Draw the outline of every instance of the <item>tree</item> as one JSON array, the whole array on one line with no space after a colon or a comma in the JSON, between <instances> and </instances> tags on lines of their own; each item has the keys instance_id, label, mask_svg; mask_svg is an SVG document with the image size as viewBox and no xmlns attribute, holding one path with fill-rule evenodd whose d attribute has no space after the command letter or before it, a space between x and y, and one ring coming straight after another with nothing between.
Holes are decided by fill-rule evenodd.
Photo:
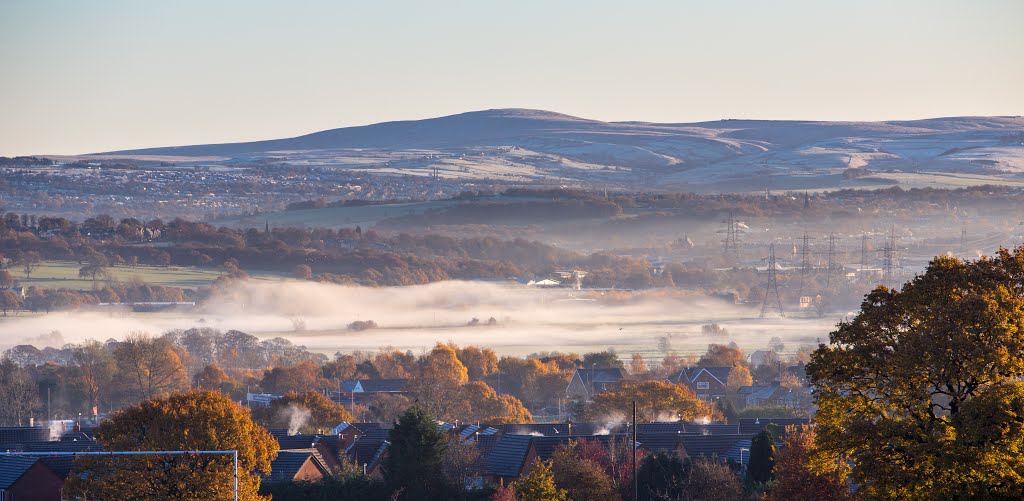
<instances>
[{"instance_id":1,"label":"tree","mask_svg":"<svg viewBox=\"0 0 1024 501\"><path fill-rule=\"evenodd\" d=\"M269 428L279 428L288 429L289 433L326 433L342 422L355 420L346 408L332 401L322 394L314 391L298 392L291 391L286 393L279 399L272 401L269 406L254 412L254 419Z\"/></svg>"},{"instance_id":2,"label":"tree","mask_svg":"<svg viewBox=\"0 0 1024 501\"><path fill-rule=\"evenodd\" d=\"M30 279L32 273L39 265L42 261L42 256L37 252L33 251L29 251L22 254L20 261L24 271L25 278Z\"/></svg>"},{"instance_id":3,"label":"tree","mask_svg":"<svg viewBox=\"0 0 1024 501\"><path fill-rule=\"evenodd\" d=\"M687 491L690 499L698 499L702 501L731 501L743 499L743 487L736 474L725 464L712 459L701 457L692 463L690 470Z\"/></svg>"},{"instance_id":4,"label":"tree","mask_svg":"<svg viewBox=\"0 0 1024 501\"><path fill-rule=\"evenodd\" d=\"M588 418L594 419L614 413L625 415L631 414L633 402L637 402L638 420L643 421L665 420L667 419L689 421L700 419L720 419L721 415L715 407L697 398L693 392L685 386L657 380L634 382L623 382L619 388L602 392L594 396L592 404L587 407L585 413Z\"/></svg>"},{"instance_id":5,"label":"tree","mask_svg":"<svg viewBox=\"0 0 1024 501\"><path fill-rule=\"evenodd\" d=\"M16 311L22 308L22 301L20 296L11 290L0 290L0 310L2 310L4 316L7 316L8 311Z\"/></svg>"},{"instance_id":6,"label":"tree","mask_svg":"<svg viewBox=\"0 0 1024 501\"><path fill-rule=\"evenodd\" d=\"M737 392L740 387L753 385L753 379L749 369L741 365L739 365L732 368L727 378L726 385L728 391L733 393Z\"/></svg>"},{"instance_id":7,"label":"tree","mask_svg":"<svg viewBox=\"0 0 1024 501\"><path fill-rule=\"evenodd\" d=\"M648 372L648 368L646 363L641 353L634 353L631 358L630 367L630 374L637 375L644 374Z\"/></svg>"},{"instance_id":8,"label":"tree","mask_svg":"<svg viewBox=\"0 0 1024 501\"><path fill-rule=\"evenodd\" d=\"M515 423L532 423L532 415L522 404L518 399L511 395L497 395L493 388L480 380L462 385L461 397L465 399L469 414L465 414L464 420L471 421L480 421L492 424Z\"/></svg>"},{"instance_id":9,"label":"tree","mask_svg":"<svg viewBox=\"0 0 1024 501\"><path fill-rule=\"evenodd\" d=\"M613 500L619 498L611 479L600 465L593 460L580 458L575 452L576 444L572 442L568 445L559 447L551 457L552 470L556 486L565 490L568 498L574 500Z\"/></svg>"},{"instance_id":10,"label":"tree","mask_svg":"<svg viewBox=\"0 0 1024 501\"><path fill-rule=\"evenodd\" d=\"M459 418L460 411L466 410L459 395L462 385L468 382L468 370L458 358L455 350L449 345L438 343L433 350L420 359L418 366L421 375L409 382L409 389L419 400L421 405L425 407L431 414L440 418L453 420Z\"/></svg>"},{"instance_id":11,"label":"tree","mask_svg":"<svg viewBox=\"0 0 1024 501\"><path fill-rule=\"evenodd\" d=\"M844 501L852 498L846 479L849 472L849 466L837 457L826 457L816 445L814 429L805 427L801 430L790 427L785 435L782 446L775 455L774 475L775 479L767 494L766 501L785 501L795 499L825 499L839 501Z\"/></svg>"},{"instance_id":12,"label":"tree","mask_svg":"<svg viewBox=\"0 0 1024 501\"><path fill-rule=\"evenodd\" d=\"M309 280L313 278L313 273L309 265L305 264L300 264L295 266L293 273L294 277L301 280Z\"/></svg>"},{"instance_id":13,"label":"tree","mask_svg":"<svg viewBox=\"0 0 1024 501\"><path fill-rule=\"evenodd\" d=\"M611 347L607 351L589 353L585 354L582 361L583 367L588 368L592 367L599 368L625 368L623 363Z\"/></svg>"},{"instance_id":14,"label":"tree","mask_svg":"<svg viewBox=\"0 0 1024 501\"><path fill-rule=\"evenodd\" d=\"M440 499L445 489L443 471L447 439L444 432L439 429L436 419L423 407L413 406L400 417L398 422L389 434L390 447L382 463L382 468L384 480L390 491L400 499Z\"/></svg>"},{"instance_id":15,"label":"tree","mask_svg":"<svg viewBox=\"0 0 1024 501\"><path fill-rule=\"evenodd\" d=\"M189 385L186 371L172 345L164 338L153 338L143 333L134 332L128 335L114 350L119 380L124 381L124 389L128 398L134 400L150 398L174 391L186 389Z\"/></svg>"},{"instance_id":16,"label":"tree","mask_svg":"<svg viewBox=\"0 0 1024 501\"><path fill-rule=\"evenodd\" d=\"M89 340L72 349L71 365L74 369L77 383L86 399L87 413L91 413L92 408L100 406L102 397L109 394L110 390L109 386L112 381L116 367L113 355L100 343L94 340Z\"/></svg>"},{"instance_id":17,"label":"tree","mask_svg":"<svg viewBox=\"0 0 1024 501\"><path fill-rule=\"evenodd\" d=\"M948 257L936 257L923 272L897 291L880 286L867 295L857 316L841 323L829 336L829 344L819 346L807 367L819 407L816 416L818 445L829 454L846 456L853 464L852 476L862 493L873 498L917 498L1024 497L1024 470L1018 450L1024 445L1024 393L1018 380L1024 373L1024 246L971 262Z\"/></svg>"},{"instance_id":18,"label":"tree","mask_svg":"<svg viewBox=\"0 0 1024 501\"><path fill-rule=\"evenodd\" d=\"M0 270L0 289L7 288L12 288L16 286L17 282L13 275L9 271L5 270Z\"/></svg>"},{"instance_id":19,"label":"tree","mask_svg":"<svg viewBox=\"0 0 1024 501\"><path fill-rule=\"evenodd\" d=\"M253 422L248 411L218 392L203 391L181 393L150 399L118 411L101 424L97 432L97 439L106 451L211 450L238 450L239 500L268 500L258 494L260 475L270 473L270 463L276 455L277 444L272 436ZM181 499L190 500L231 499L234 484L232 456L160 456L139 455L78 459L75 470L89 474L73 473L65 485L67 491L82 498L137 500L152 499Z\"/></svg>"},{"instance_id":20,"label":"tree","mask_svg":"<svg viewBox=\"0 0 1024 501\"><path fill-rule=\"evenodd\" d=\"M684 463L676 454L657 453L645 457L640 464L637 472L638 494L638 500L668 500L683 499L689 474L689 465Z\"/></svg>"},{"instance_id":21,"label":"tree","mask_svg":"<svg viewBox=\"0 0 1024 501\"><path fill-rule=\"evenodd\" d=\"M772 472L775 460L775 444L773 436L766 428L754 436L751 441L750 453L748 467L748 475L753 481L761 483L767 483L774 477Z\"/></svg>"},{"instance_id":22,"label":"tree","mask_svg":"<svg viewBox=\"0 0 1024 501\"><path fill-rule=\"evenodd\" d=\"M293 365L276 367L265 371L261 383L262 389L267 392L284 393L289 391L310 392L329 385L323 378L321 370L318 364L310 360L305 360Z\"/></svg>"},{"instance_id":23,"label":"tree","mask_svg":"<svg viewBox=\"0 0 1024 501\"><path fill-rule=\"evenodd\" d=\"M470 381L481 381L498 370L498 361L497 356L493 349L487 348L481 348L474 346L466 346L465 348L457 349L457 358L466 366L468 373L468 377Z\"/></svg>"},{"instance_id":24,"label":"tree","mask_svg":"<svg viewBox=\"0 0 1024 501\"><path fill-rule=\"evenodd\" d=\"M552 469L552 462L538 459L532 465L531 470L525 475L520 477L513 485L517 496L520 501L564 501L568 498L566 491L556 486Z\"/></svg>"},{"instance_id":25,"label":"tree","mask_svg":"<svg viewBox=\"0 0 1024 501\"><path fill-rule=\"evenodd\" d=\"M481 473L481 455L480 450L475 444L463 441L459 436L455 435L449 438L443 462L443 471L446 479L456 492L464 492L467 488L467 481Z\"/></svg>"},{"instance_id":26,"label":"tree","mask_svg":"<svg viewBox=\"0 0 1024 501\"><path fill-rule=\"evenodd\" d=\"M706 353L701 356L697 363L698 366L707 367L734 367L742 365L746 365L745 355L742 349L738 347L734 342L728 345L716 344L709 344Z\"/></svg>"},{"instance_id":27,"label":"tree","mask_svg":"<svg viewBox=\"0 0 1024 501\"><path fill-rule=\"evenodd\" d=\"M26 370L22 369L9 358L5 356L0 361L0 425L9 426L20 426L27 425L28 419L41 405L37 387Z\"/></svg>"}]
</instances>

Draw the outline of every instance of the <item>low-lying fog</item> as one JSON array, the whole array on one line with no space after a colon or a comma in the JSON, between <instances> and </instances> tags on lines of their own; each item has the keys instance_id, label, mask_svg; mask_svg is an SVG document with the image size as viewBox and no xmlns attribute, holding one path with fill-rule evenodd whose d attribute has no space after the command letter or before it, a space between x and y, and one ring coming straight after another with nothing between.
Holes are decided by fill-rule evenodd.
<instances>
[{"instance_id":1,"label":"low-lying fog","mask_svg":"<svg viewBox=\"0 0 1024 501\"><path fill-rule=\"evenodd\" d=\"M623 292L581 292L479 282L451 281L418 286L380 288L358 287L290 281L272 283L252 281L241 284L197 310L136 313L121 311L66 312L12 316L0 320L0 345L6 347L23 343L54 346L91 339L121 338L130 331L145 331L156 335L173 328L210 327L224 331L237 329L263 338L281 336L307 348L330 355L337 351L373 350L385 345L421 352L439 341L492 347L501 354L518 355L555 350L581 353L613 347L620 353L644 352L653 357L658 350L660 338L669 337L672 349L682 354L703 352L707 344L735 342L746 349L764 348L771 337L780 336L789 350L824 339L845 311L823 319L812 318L805 312L793 313L787 318L758 319L759 305L734 305L711 298L659 291ZM703 334L701 326L714 321L729 331L724 335ZM347 328L352 322L373 320L378 327L358 332ZM493 316L497 325L486 325Z\"/></svg>"}]
</instances>

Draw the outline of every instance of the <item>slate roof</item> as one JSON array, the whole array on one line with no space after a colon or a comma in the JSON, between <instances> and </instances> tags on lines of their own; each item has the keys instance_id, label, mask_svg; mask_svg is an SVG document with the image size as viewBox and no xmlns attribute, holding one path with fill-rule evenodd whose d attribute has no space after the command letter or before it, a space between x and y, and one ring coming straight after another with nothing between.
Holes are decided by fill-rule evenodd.
<instances>
[{"instance_id":1,"label":"slate roof","mask_svg":"<svg viewBox=\"0 0 1024 501\"><path fill-rule=\"evenodd\" d=\"M314 465L319 469L324 476L330 476L329 470L314 454L315 451L307 449L305 450L282 450L278 452L278 456L271 463L271 473L263 478L269 483L293 481L299 470L308 460L312 460Z\"/></svg>"},{"instance_id":2,"label":"slate roof","mask_svg":"<svg viewBox=\"0 0 1024 501\"><path fill-rule=\"evenodd\" d=\"M280 449L284 450L301 449L307 449L315 446L315 445L321 438L321 436L316 434L297 434L289 436L287 435L273 437L277 440Z\"/></svg>"},{"instance_id":3,"label":"slate roof","mask_svg":"<svg viewBox=\"0 0 1024 501\"><path fill-rule=\"evenodd\" d=\"M672 433L705 434L733 434L741 432L737 424L719 423L690 423L677 421L677 422L638 423L637 430L637 434Z\"/></svg>"},{"instance_id":4,"label":"slate roof","mask_svg":"<svg viewBox=\"0 0 1024 501\"><path fill-rule=\"evenodd\" d=\"M458 433L461 440L475 440L483 436L498 434L499 430L489 426L483 426L472 424L461 427Z\"/></svg>"},{"instance_id":5,"label":"slate roof","mask_svg":"<svg viewBox=\"0 0 1024 501\"><path fill-rule=\"evenodd\" d=\"M380 428L369 430L361 437L348 447L346 454L349 460L361 464L368 464L372 465L374 460L381 448L382 444L388 441L390 430Z\"/></svg>"},{"instance_id":6,"label":"slate roof","mask_svg":"<svg viewBox=\"0 0 1024 501\"><path fill-rule=\"evenodd\" d=\"M691 368L682 368L676 379L677 383L689 384L693 380L699 376L702 372L706 372L722 383L725 384L732 369L732 367L695 367Z\"/></svg>"},{"instance_id":7,"label":"slate roof","mask_svg":"<svg viewBox=\"0 0 1024 501\"><path fill-rule=\"evenodd\" d=\"M641 433L638 429L637 440L642 448L652 452L671 452L675 451L681 439L682 433Z\"/></svg>"},{"instance_id":8,"label":"slate roof","mask_svg":"<svg viewBox=\"0 0 1024 501\"><path fill-rule=\"evenodd\" d=\"M29 452L74 452L101 451L103 450L99 443L92 441L63 442L56 441L52 442L38 442L25 444L24 451Z\"/></svg>"},{"instance_id":9,"label":"slate roof","mask_svg":"<svg viewBox=\"0 0 1024 501\"><path fill-rule=\"evenodd\" d=\"M597 368L591 369L581 368L577 368L573 377L579 376L582 381L588 385L592 383L608 383L619 382L624 378L624 374L621 368Z\"/></svg>"},{"instance_id":10,"label":"slate roof","mask_svg":"<svg viewBox=\"0 0 1024 501\"><path fill-rule=\"evenodd\" d=\"M758 433L762 430L769 424L774 424L783 429L787 426L794 425L792 426L802 427L810 424L810 420L806 418L741 418L739 420L740 432L752 435Z\"/></svg>"},{"instance_id":11,"label":"slate roof","mask_svg":"<svg viewBox=\"0 0 1024 501\"><path fill-rule=\"evenodd\" d=\"M752 435L748 434L731 434L729 435L681 435L680 440L687 456L694 457L704 456L705 457L716 457L724 459L731 450L736 449L738 454L737 444L746 441L748 449Z\"/></svg>"},{"instance_id":12,"label":"slate roof","mask_svg":"<svg viewBox=\"0 0 1024 501\"><path fill-rule=\"evenodd\" d=\"M499 441L502 437L502 435L496 434L490 435L483 435L478 438L476 442L476 445L481 455L486 457Z\"/></svg>"},{"instance_id":13,"label":"slate roof","mask_svg":"<svg viewBox=\"0 0 1024 501\"><path fill-rule=\"evenodd\" d=\"M8 489L40 459L36 457L18 456L12 456L0 455L0 489Z\"/></svg>"},{"instance_id":14,"label":"slate roof","mask_svg":"<svg viewBox=\"0 0 1024 501\"><path fill-rule=\"evenodd\" d=\"M506 434L491 448L484 461L485 472L491 475L503 477L517 477L523 468L533 437L528 435Z\"/></svg>"},{"instance_id":15,"label":"slate roof","mask_svg":"<svg viewBox=\"0 0 1024 501\"><path fill-rule=\"evenodd\" d=\"M588 435L584 436L580 435L551 437L552 436L538 437L532 437L534 446L537 456L541 459L546 460L550 458L558 447L567 444L571 441L584 442L598 442L607 449L613 440L624 446L629 447L631 443L631 437L624 434L618 435Z\"/></svg>"},{"instance_id":16,"label":"slate roof","mask_svg":"<svg viewBox=\"0 0 1024 501\"><path fill-rule=\"evenodd\" d=\"M36 427L0 427L0 444L9 443L15 443L38 442L49 441L50 437L50 432L48 428Z\"/></svg>"},{"instance_id":17,"label":"slate roof","mask_svg":"<svg viewBox=\"0 0 1024 501\"><path fill-rule=\"evenodd\" d=\"M351 393L358 388L361 392L370 393L399 393L404 392L409 379L363 379L361 380L346 380L342 382L341 388L343 392Z\"/></svg>"},{"instance_id":18,"label":"slate roof","mask_svg":"<svg viewBox=\"0 0 1024 501\"><path fill-rule=\"evenodd\" d=\"M40 460L62 479L66 479L73 468L75 459L77 459L73 456L65 456L49 456L39 457Z\"/></svg>"}]
</instances>

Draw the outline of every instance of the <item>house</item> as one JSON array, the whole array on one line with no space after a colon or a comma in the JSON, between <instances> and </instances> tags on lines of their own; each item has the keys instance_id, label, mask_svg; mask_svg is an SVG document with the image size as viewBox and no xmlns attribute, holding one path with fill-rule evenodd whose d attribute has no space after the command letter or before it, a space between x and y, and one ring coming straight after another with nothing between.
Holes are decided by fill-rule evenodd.
<instances>
[{"instance_id":1,"label":"house","mask_svg":"<svg viewBox=\"0 0 1024 501\"><path fill-rule=\"evenodd\" d=\"M749 458L749 451L753 434L722 434L694 435L684 434L679 437L682 451L681 458L695 458L700 457L716 459L722 461L731 460L740 464L746 464Z\"/></svg>"},{"instance_id":2,"label":"house","mask_svg":"<svg viewBox=\"0 0 1024 501\"><path fill-rule=\"evenodd\" d=\"M390 429L380 428L367 428L363 435L345 449L347 459L362 469L366 475L375 478L381 478L380 464L390 444L389 440Z\"/></svg>"},{"instance_id":3,"label":"house","mask_svg":"<svg viewBox=\"0 0 1024 501\"><path fill-rule=\"evenodd\" d=\"M341 393L387 393L398 394L405 393L409 379L366 379L364 380L346 380L342 382Z\"/></svg>"},{"instance_id":4,"label":"house","mask_svg":"<svg viewBox=\"0 0 1024 501\"><path fill-rule=\"evenodd\" d=\"M750 367L759 367L773 361L778 360L778 356L774 351L760 350L756 350L749 355Z\"/></svg>"},{"instance_id":5,"label":"house","mask_svg":"<svg viewBox=\"0 0 1024 501\"><path fill-rule=\"evenodd\" d=\"M691 389L700 400L713 401L725 397L727 392L726 387L726 382L733 367L695 367L691 368L683 368L680 372L676 379L676 383L685 385Z\"/></svg>"},{"instance_id":6,"label":"house","mask_svg":"<svg viewBox=\"0 0 1024 501\"><path fill-rule=\"evenodd\" d=\"M622 369L618 368L593 368L589 369L577 368L572 377L566 389L566 395L571 398L579 398L590 399L598 393L617 387L621 382L624 377Z\"/></svg>"},{"instance_id":7,"label":"house","mask_svg":"<svg viewBox=\"0 0 1024 501\"><path fill-rule=\"evenodd\" d=\"M491 448L488 453L483 459L484 466L483 471L484 477L497 484L503 485L514 480L527 473L537 455L532 441L534 437L527 435L508 434L503 436Z\"/></svg>"},{"instance_id":8,"label":"house","mask_svg":"<svg viewBox=\"0 0 1024 501\"><path fill-rule=\"evenodd\" d=\"M331 476L329 468L323 461L316 449L304 449L280 450L277 457L271 463L271 473L263 478L263 482L270 483L301 481L315 482Z\"/></svg>"},{"instance_id":9,"label":"house","mask_svg":"<svg viewBox=\"0 0 1024 501\"><path fill-rule=\"evenodd\" d=\"M42 501L62 501L61 490L63 486L63 479L37 457L13 455L2 455L0 459L0 500L5 501L35 500Z\"/></svg>"},{"instance_id":10,"label":"house","mask_svg":"<svg viewBox=\"0 0 1024 501\"><path fill-rule=\"evenodd\" d=\"M740 418L739 421L740 432L744 434L757 434L769 425L774 425L780 432L785 431L785 427L793 426L797 428L801 428L810 425L810 419L804 418Z\"/></svg>"}]
</instances>

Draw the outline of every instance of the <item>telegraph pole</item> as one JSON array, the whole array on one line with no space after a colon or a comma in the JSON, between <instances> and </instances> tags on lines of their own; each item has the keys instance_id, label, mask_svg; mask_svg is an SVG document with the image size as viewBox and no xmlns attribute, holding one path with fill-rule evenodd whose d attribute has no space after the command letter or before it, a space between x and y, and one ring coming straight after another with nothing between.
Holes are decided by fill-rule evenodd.
<instances>
[{"instance_id":1,"label":"telegraph pole","mask_svg":"<svg viewBox=\"0 0 1024 501\"><path fill-rule=\"evenodd\" d=\"M774 250L774 244L770 244L769 255L767 259L767 278L766 289L759 318L765 318L769 309L773 309L777 310L780 316L785 317L781 302L779 295L776 272L776 262Z\"/></svg>"}]
</instances>

